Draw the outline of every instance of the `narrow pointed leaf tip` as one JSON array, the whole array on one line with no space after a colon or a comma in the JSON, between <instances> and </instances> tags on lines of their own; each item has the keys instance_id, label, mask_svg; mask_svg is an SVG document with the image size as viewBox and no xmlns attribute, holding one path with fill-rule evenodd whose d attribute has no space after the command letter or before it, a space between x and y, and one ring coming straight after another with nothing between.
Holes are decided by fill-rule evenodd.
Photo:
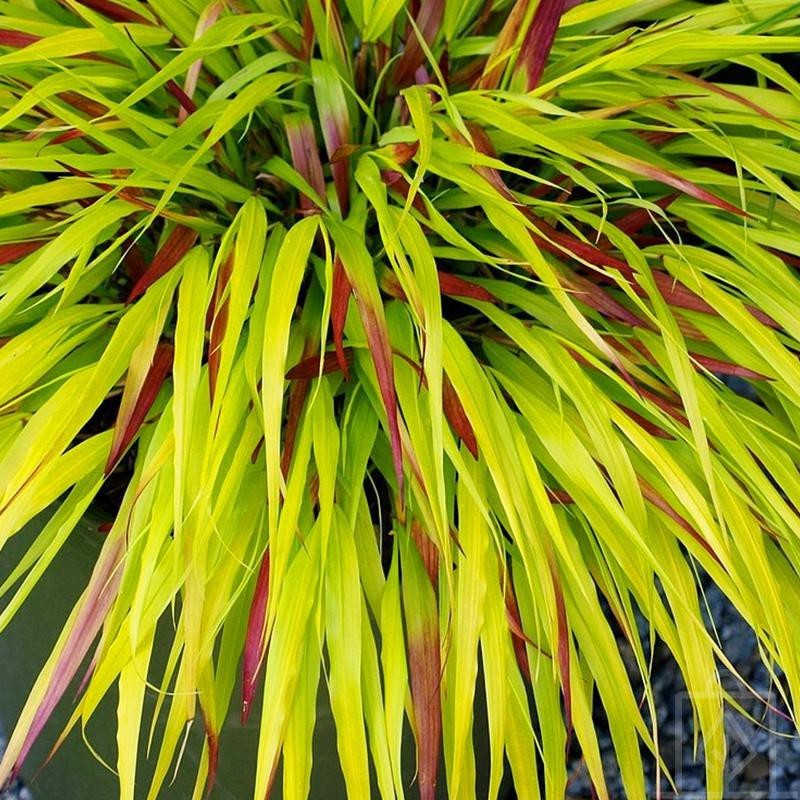
<instances>
[{"instance_id":1,"label":"narrow pointed leaf tip","mask_svg":"<svg viewBox=\"0 0 800 800\"><path fill-rule=\"evenodd\" d=\"M348 278L341 260L337 257L334 262L332 294L331 323L337 362L346 379L349 379L349 363L345 353L343 340L349 302L352 291L352 287Z\"/></svg>"},{"instance_id":2,"label":"narrow pointed leaf tip","mask_svg":"<svg viewBox=\"0 0 800 800\"><path fill-rule=\"evenodd\" d=\"M146 289L174 268L191 249L197 241L198 236L197 231L179 224L173 230L158 251L143 275L139 279L129 293L126 302L131 303L144 293Z\"/></svg>"},{"instance_id":3,"label":"narrow pointed leaf tip","mask_svg":"<svg viewBox=\"0 0 800 800\"><path fill-rule=\"evenodd\" d=\"M130 374L125 386L115 427L111 450L104 471L107 476L113 470L141 427L172 367L174 349L171 344L161 343L156 348L152 362L142 380L138 382L135 375Z\"/></svg>"},{"instance_id":4,"label":"narrow pointed leaf tip","mask_svg":"<svg viewBox=\"0 0 800 800\"><path fill-rule=\"evenodd\" d=\"M257 686L258 675L264 656L264 641L267 605L269 597L269 550L262 558L255 584L255 589L251 603L247 626L247 630L244 649L242 672L242 698L241 721L242 725L246 724L250 716Z\"/></svg>"}]
</instances>

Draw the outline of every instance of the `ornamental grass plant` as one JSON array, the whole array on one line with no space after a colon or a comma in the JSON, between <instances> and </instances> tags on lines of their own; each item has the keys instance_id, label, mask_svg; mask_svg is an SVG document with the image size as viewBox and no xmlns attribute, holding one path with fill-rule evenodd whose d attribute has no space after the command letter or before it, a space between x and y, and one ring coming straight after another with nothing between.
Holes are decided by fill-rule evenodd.
<instances>
[{"instance_id":1,"label":"ornamental grass plant","mask_svg":"<svg viewBox=\"0 0 800 800\"><path fill-rule=\"evenodd\" d=\"M223 722L233 706L246 718L262 694L257 763L246 764L258 800L280 783L286 798L304 798L310 789L317 694L328 695L349 798L475 797L476 772L487 773L492 799L509 772L518 798L563 798L568 752L581 754L598 798L608 798L594 718L605 717L628 798L645 798L644 762L660 760L656 702L639 621L670 650L687 685L703 747L708 797L720 797L725 754L720 666L730 664L704 617L700 576L716 583L758 636L760 652L790 710L800 703L800 147L800 4L786 0L633 0L3 0L0 4L0 547L43 511L47 521L0 587L0 631L15 617L88 508L115 498L93 574L36 680L0 764L0 784L18 773L40 734L54 745L87 723L107 694L117 706L116 769L121 799L166 797L192 723L206 731L194 797L213 790ZM476 702L486 706L490 764L475 763L473 719ZM57 704L71 704L72 719L60 735L46 723ZM167 627L170 649L165 665L152 657L156 631ZM416 745L415 782L401 770L401 755ZM148 741L151 778L143 786L139 741Z\"/></svg>"}]
</instances>

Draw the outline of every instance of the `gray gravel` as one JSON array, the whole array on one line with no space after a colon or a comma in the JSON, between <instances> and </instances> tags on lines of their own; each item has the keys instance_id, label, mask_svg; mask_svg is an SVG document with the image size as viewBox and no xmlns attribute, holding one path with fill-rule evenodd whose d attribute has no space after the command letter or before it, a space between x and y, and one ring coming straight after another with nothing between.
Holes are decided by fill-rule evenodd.
<instances>
[{"instance_id":1,"label":"gray gravel","mask_svg":"<svg viewBox=\"0 0 800 800\"><path fill-rule=\"evenodd\" d=\"M12 786L0 791L0 800L33 800L33 796L30 790L24 784L21 780L17 780ZM0 726L0 756L5 749L7 742L3 729Z\"/></svg>"},{"instance_id":2,"label":"gray gravel","mask_svg":"<svg viewBox=\"0 0 800 800\"><path fill-rule=\"evenodd\" d=\"M755 636L715 585L707 585L705 592L723 649L732 663L757 697L725 668L721 669L723 686L755 721L728 706L725 713L725 729L729 755L725 779L724 800L800 800L800 739L786 715L786 708L759 657ZM662 776L660 797L664 800L706 800L702 744L696 756L692 753L694 728L685 686L676 665L663 644L656 643L652 683L657 705L662 755L675 780L677 794ZM614 800L625 798L604 719L597 718L598 734L610 797ZM571 798L594 798L580 755L576 753L570 769L571 781L567 794ZM649 754L642 751L647 769L647 797L657 797L655 767ZM642 624L640 633L647 653L649 646L646 626ZM779 680L782 672L776 670Z\"/></svg>"}]
</instances>

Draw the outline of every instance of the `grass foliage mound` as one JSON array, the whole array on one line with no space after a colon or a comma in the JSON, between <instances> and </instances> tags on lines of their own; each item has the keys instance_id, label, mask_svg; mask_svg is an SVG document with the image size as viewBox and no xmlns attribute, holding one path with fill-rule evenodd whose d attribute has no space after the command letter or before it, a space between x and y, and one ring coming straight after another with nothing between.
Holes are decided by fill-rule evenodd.
<instances>
[{"instance_id":1,"label":"grass foliage mound","mask_svg":"<svg viewBox=\"0 0 800 800\"><path fill-rule=\"evenodd\" d=\"M786 0L697 3L687 0L210 0L12 0L0 3L0 547L45 508L50 519L1 587L0 630L10 622L97 495L120 492L93 574L33 688L0 766L0 784L19 770L54 708L79 691L68 730L84 725L110 691L118 708L116 768L121 799L162 794L181 758L188 723L204 726L206 742L194 796L213 786L223 722L234 704L246 719L259 692L264 696L253 797L263 799L279 779L287 799L308 794L318 690L329 694L349 798L450 795L475 796L473 708L487 707L491 798L509 770L519 798L561 798L565 792L567 751L581 753L599 798L608 798L593 715L605 714L628 798L644 798L643 762L658 757L659 734L637 615L672 652L688 686L704 748L708 797L720 797L725 752L719 643L703 622L700 575L715 581L754 630L790 708L800 700L800 282L800 90L790 60L800 48L800 7ZM413 729L417 753L416 786L400 770L404 727ZM150 663L157 627L171 636L167 664ZM620 640L628 639L639 675L620 657ZM137 763L138 743L150 740L149 764ZM143 713L145 693L157 695L155 715Z\"/></svg>"}]
</instances>

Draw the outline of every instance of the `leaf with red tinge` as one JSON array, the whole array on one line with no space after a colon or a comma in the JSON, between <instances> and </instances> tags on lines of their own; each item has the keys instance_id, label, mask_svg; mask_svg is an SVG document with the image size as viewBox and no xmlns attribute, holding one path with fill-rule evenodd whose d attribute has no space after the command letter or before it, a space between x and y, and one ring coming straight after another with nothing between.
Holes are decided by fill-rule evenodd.
<instances>
[{"instance_id":1,"label":"leaf with red tinge","mask_svg":"<svg viewBox=\"0 0 800 800\"><path fill-rule=\"evenodd\" d=\"M637 208L614 222L615 227L630 236L636 234L646 225L653 221L654 214L650 209L644 208ZM665 210L679 197L679 193L674 193L657 200L656 204L660 209Z\"/></svg>"},{"instance_id":2,"label":"leaf with red tinge","mask_svg":"<svg viewBox=\"0 0 800 800\"><path fill-rule=\"evenodd\" d=\"M800 269L800 257L795 256L775 248L768 247L767 250L771 253L784 261L789 266Z\"/></svg>"},{"instance_id":3,"label":"leaf with red tinge","mask_svg":"<svg viewBox=\"0 0 800 800\"><path fill-rule=\"evenodd\" d=\"M197 110L197 106L194 102L175 81L169 80L165 82L165 89L179 102L180 110L186 116L193 113Z\"/></svg>"},{"instance_id":4,"label":"leaf with red tinge","mask_svg":"<svg viewBox=\"0 0 800 800\"><path fill-rule=\"evenodd\" d=\"M300 112L284 116L284 126L289 144L292 162L293 166L306 182L316 193L320 202L324 203L326 195L322 166L319 155L312 121L306 113ZM312 198L300 193L300 206L307 213L318 209L318 203Z\"/></svg>"},{"instance_id":5,"label":"leaf with red tinge","mask_svg":"<svg viewBox=\"0 0 800 800\"><path fill-rule=\"evenodd\" d=\"M747 212L701 187L689 180L660 167L637 158L621 153L593 141L585 146L586 155L598 161L612 165L642 177L662 183L700 201L737 215L744 217L750 216Z\"/></svg>"},{"instance_id":6,"label":"leaf with red tinge","mask_svg":"<svg viewBox=\"0 0 800 800\"><path fill-rule=\"evenodd\" d=\"M242 725L246 724L252 708L252 702L255 695L259 673L263 658L266 612L269 595L269 550L263 556L249 613L243 658L242 679L242 706L241 721Z\"/></svg>"},{"instance_id":7,"label":"leaf with red tinge","mask_svg":"<svg viewBox=\"0 0 800 800\"><path fill-rule=\"evenodd\" d=\"M605 252L599 248L583 241L572 235L558 231L547 223L540 219L533 216L530 211L525 211L526 216L536 225L538 233L531 231L531 236L540 248L552 254L562 258L566 255L570 255L579 260L598 267L613 267L630 273L631 269L626 262Z\"/></svg>"},{"instance_id":8,"label":"leaf with red tinge","mask_svg":"<svg viewBox=\"0 0 800 800\"><path fill-rule=\"evenodd\" d=\"M405 486L403 466L403 448L401 439L398 403L394 378L393 353L385 317L383 303L376 279L373 258L357 232L340 221L330 220L326 224L332 235L345 273L353 291L377 378L378 385L387 420L387 425L392 453L400 510L405 506Z\"/></svg>"},{"instance_id":9,"label":"leaf with red tinge","mask_svg":"<svg viewBox=\"0 0 800 800\"><path fill-rule=\"evenodd\" d=\"M34 35L6 29L0 29L0 46L6 46L16 48L23 48L40 40L41 37Z\"/></svg>"},{"instance_id":10,"label":"leaf with red tinge","mask_svg":"<svg viewBox=\"0 0 800 800\"><path fill-rule=\"evenodd\" d=\"M389 157L398 167L404 165L413 159L419 149L419 141L413 142L402 142L391 144L385 148Z\"/></svg>"},{"instance_id":11,"label":"leaf with red tinge","mask_svg":"<svg viewBox=\"0 0 800 800\"><path fill-rule=\"evenodd\" d=\"M303 32L302 37L302 51L300 55L300 61L304 63L308 61L313 50L315 37L315 32L313 24L313 17L310 8L306 5L303 17L302 28Z\"/></svg>"},{"instance_id":12,"label":"leaf with red tinge","mask_svg":"<svg viewBox=\"0 0 800 800\"><path fill-rule=\"evenodd\" d=\"M689 353L691 360L697 363L697 365L715 373L743 378L750 380L775 380L764 374L748 368L726 361L707 356L694 353Z\"/></svg>"},{"instance_id":13,"label":"leaf with red tinge","mask_svg":"<svg viewBox=\"0 0 800 800\"><path fill-rule=\"evenodd\" d=\"M75 700L77 700L83 695L86 688L96 669L100 654L101 643L99 640L89 664L86 669L78 687L75 693ZM48 762L55 752L55 748L48 757ZM55 747L58 748L58 742Z\"/></svg>"},{"instance_id":14,"label":"leaf with red tinge","mask_svg":"<svg viewBox=\"0 0 800 800\"><path fill-rule=\"evenodd\" d=\"M446 272L438 272L437 277L439 281L439 292L450 297L468 297L474 300L480 300L485 303L496 303L497 299L489 290L456 275ZM387 270L381 277L381 289L389 295L404 302L408 302L408 298L395 274Z\"/></svg>"},{"instance_id":15,"label":"leaf with red tinge","mask_svg":"<svg viewBox=\"0 0 800 800\"><path fill-rule=\"evenodd\" d=\"M701 545L718 564L722 563L712 547L690 523L673 508L669 504L664 497L659 494L653 487L640 477L638 481L641 488L643 497L667 515L689 534L696 541Z\"/></svg>"},{"instance_id":16,"label":"leaf with red tinge","mask_svg":"<svg viewBox=\"0 0 800 800\"><path fill-rule=\"evenodd\" d=\"M281 457L281 471L284 477L288 476L289 469L291 462L298 428L309 387L309 378L299 380L290 387L286 423L284 431L284 439ZM320 362L316 358L317 368ZM309 350L307 347L304 353Z\"/></svg>"},{"instance_id":17,"label":"leaf with red tinge","mask_svg":"<svg viewBox=\"0 0 800 800\"><path fill-rule=\"evenodd\" d=\"M442 401L444 414L454 431L461 439L474 458L478 459L478 447L475 433L458 396L450 381L444 376L442 387Z\"/></svg>"},{"instance_id":18,"label":"leaf with red tinge","mask_svg":"<svg viewBox=\"0 0 800 800\"><path fill-rule=\"evenodd\" d=\"M546 493L551 502L566 505L574 504L575 501L567 491L562 489L554 489L546 486Z\"/></svg>"},{"instance_id":19,"label":"leaf with red tinge","mask_svg":"<svg viewBox=\"0 0 800 800\"><path fill-rule=\"evenodd\" d=\"M92 643L99 633L111 605L116 597L122 573L117 567L125 551L125 538L121 535L107 540L96 563L90 581L80 600L78 613L70 625L69 632L62 646L49 682L37 706L31 722L20 741L16 731L10 740L0 766L0 785L13 781L19 773L26 757L82 663Z\"/></svg>"},{"instance_id":20,"label":"leaf with red tinge","mask_svg":"<svg viewBox=\"0 0 800 800\"><path fill-rule=\"evenodd\" d=\"M477 442L472 425L468 418L458 395L447 376L443 373L442 392L443 410L446 418L454 431L465 444L474 458L478 459L478 449ZM399 357L415 370L420 379L420 383L427 388L428 382L422 365L403 353L395 350L395 355ZM454 540L458 543L454 535Z\"/></svg>"},{"instance_id":21,"label":"leaf with red tinge","mask_svg":"<svg viewBox=\"0 0 800 800\"><path fill-rule=\"evenodd\" d=\"M497 89L506 67L506 62L508 55L515 47L520 29L529 8L531 0L517 0L507 17L503 27L495 37L495 44L492 52L482 69L482 73L475 82L475 89Z\"/></svg>"},{"instance_id":22,"label":"leaf with red tinge","mask_svg":"<svg viewBox=\"0 0 800 800\"><path fill-rule=\"evenodd\" d=\"M651 422L637 412L621 404L617 404L621 411L634 421L651 435L657 438L666 439L675 439L672 435L657 425Z\"/></svg>"},{"instance_id":23,"label":"leaf with red tinge","mask_svg":"<svg viewBox=\"0 0 800 800\"><path fill-rule=\"evenodd\" d=\"M15 261L41 248L48 241L45 240L41 241L33 241L0 245L0 265L4 265Z\"/></svg>"},{"instance_id":24,"label":"leaf with red tinge","mask_svg":"<svg viewBox=\"0 0 800 800\"><path fill-rule=\"evenodd\" d=\"M633 327L652 328L652 325L628 309L608 294L586 278L573 273L569 275L561 275L561 282L564 287L573 292L576 298L607 317L624 322Z\"/></svg>"},{"instance_id":25,"label":"leaf with red tinge","mask_svg":"<svg viewBox=\"0 0 800 800\"><path fill-rule=\"evenodd\" d=\"M208 369L210 396L212 403L214 399L221 358L221 347L228 321L228 313L229 299L224 293L230 281L233 267L233 255L231 254L224 262L218 274L214 294L210 308L211 318L208 351Z\"/></svg>"},{"instance_id":26,"label":"leaf with red tinge","mask_svg":"<svg viewBox=\"0 0 800 800\"><path fill-rule=\"evenodd\" d=\"M510 576L508 574L505 591L505 600L506 616L512 637L512 643L520 672L530 685L531 682L530 666L525 643L530 641L523 631L518 606Z\"/></svg>"},{"instance_id":27,"label":"leaf with red tinge","mask_svg":"<svg viewBox=\"0 0 800 800\"><path fill-rule=\"evenodd\" d=\"M330 156L330 163L334 164L341 161L345 161L355 155L365 151L368 149L365 145L351 144L346 144L338 147Z\"/></svg>"},{"instance_id":28,"label":"leaf with red tinge","mask_svg":"<svg viewBox=\"0 0 800 800\"><path fill-rule=\"evenodd\" d=\"M103 474L108 475L114 468L142 425L159 392L164 381L171 370L174 350L172 344L162 343L156 349L152 363L143 380L136 378L131 381L130 371L124 389L119 412L115 425L113 442Z\"/></svg>"},{"instance_id":29,"label":"leaf with red tinge","mask_svg":"<svg viewBox=\"0 0 800 800\"><path fill-rule=\"evenodd\" d=\"M485 288L452 274L438 271L438 279L440 290L443 294L450 296L457 296L468 297L472 299L487 302L496 302L496 298Z\"/></svg>"},{"instance_id":30,"label":"leaf with red tinge","mask_svg":"<svg viewBox=\"0 0 800 800\"><path fill-rule=\"evenodd\" d=\"M678 308L719 316L719 312L697 294L665 272L656 269L652 274L657 287L667 303ZM775 329L780 328L778 323L759 309L748 305L746 307L749 313L766 326ZM638 291L637 287L633 287Z\"/></svg>"},{"instance_id":31,"label":"leaf with red tinge","mask_svg":"<svg viewBox=\"0 0 800 800\"><path fill-rule=\"evenodd\" d=\"M661 270L652 270L652 276L658 290L668 305L715 316L719 316L719 312L715 308L693 291L667 273ZM632 288L639 296L646 297L648 292L637 282L637 276L629 265L611 256L604 256L604 264L594 261L589 262L601 266L609 266L619 270L624 278L630 282ZM762 324L773 329L777 329L781 327L778 323L763 311L751 305L745 305L748 312ZM609 278L601 273L591 272L586 275L584 279L599 283L611 282Z\"/></svg>"},{"instance_id":32,"label":"leaf with red tinge","mask_svg":"<svg viewBox=\"0 0 800 800\"><path fill-rule=\"evenodd\" d=\"M434 589L438 586L439 552L435 543L417 520L413 520L411 527L411 534L424 565L429 578Z\"/></svg>"},{"instance_id":33,"label":"leaf with red tinge","mask_svg":"<svg viewBox=\"0 0 800 800\"><path fill-rule=\"evenodd\" d=\"M349 160L347 156L342 157L343 149L350 145L351 133L351 122L344 90L338 73L332 64L314 58L311 63L312 79L319 120L341 213L342 218L347 215L349 207Z\"/></svg>"},{"instance_id":34,"label":"leaf with red tinge","mask_svg":"<svg viewBox=\"0 0 800 800\"><path fill-rule=\"evenodd\" d=\"M659 148L663 145L677 138L681 133L674 131L656 131L643 131L638 135L641 139L654 147ZM687 97L685 96L677 96L680 98Z\"/></svg>"},{"instance_id":35,"label":"leaf with red tinge","mask_svg":"<svg viewBox=\"0 0 800 800\"><path fill-rule=\"evenodd\" d=\"M569 748L572 734L572 711L570 665L570 630L567 616L562 587L555 563L551 559L550 568L556 607L557 637L557 644L556 651L558 668L560 673L565 713L567 733L567 752Z\"/></svg>"},{"instance_id":36,"label":"leaf with red tinge","mask_svg":"<svg viewBox=\"0 0 800 800\"><path fill-rule=\"evenodd\" d=\"M117 190L110 184L100 181L94 179L90 174L76 168L60 160L56 160L56 163L74 176L84 178L88 180L96 187L108 193L118 191L118 197L138 207L152 212L156 208L151 204L143 200L138 196L139 192L137 189L129 188L121 188ZM93 202L87 199L78 200L87 207Z\"/></svg>"},{"instance_id":37,"label":"leaf with red tinge","mask_svg":"<svg viewBox=\"0 0 800 800\"><path fill-rule=\"evenodd\" d=\"M153 25L151 21L143 16L111 0L77 0L78 3L99 12L108 18L116 22L140 23L146 25Z\"/></svg>"},{"instance_id":38,"label":"leaf with red tinge","mask_svg":"<svg viewBox=\"0 0 800 800\"><path fill-rule=\"evenodd\" d=\"M164 82L164 87L178 102L181 108L188 114L192 114L197 110L197 106L193 101L173 79L169 79ZM130 40L157 73L161 72L161 68L155 59L132 39Z\"/></svg>"},{"instance_id":39,"label":"leaf with red tinge","mask_svg":"<svg viewBox=\"0 0 800 800\"><path fill-rule=\"evenodd\" d=\"M394 373L392 361L392 352L384 320L366 303L357 298L360 314L367 336L368 345L376 371L381 395L387 416L395 475L397 479L399 500L402 506L404 501L403 453L399 425L397 398L394 380Z\"/></svg>"},{"instance_id":40,"label":"leaf with red tinge","mask_svg":"<svg viewBox=\"0 0 800 800\"><path fill-rule=\"evenodd\" d=\"M215 24L226 5L225 0L215 0L201 12L196 25L194 37L195 42ZM186 97L193 99L194 94L203 63L202 57L194 61L187 72L183 90ZM179 125L189 116L186 108L182 107L179 111L178 119Z\"/></svg>"},{"instance_id":41,"label":"leaf with red tinge","mask_svg":"<svg viewBox=\"0 0 800 800\"><path fill-rule=\"evenodd\" d=\"M178 264L194 245L198 237L198 233L194 230L182 225L177 225L170 234L166 241L158 251L147 269L131 290L125 302L130 303L143 294L145 290Z\"/></svg>"},{"instance_id":42,"label":"leaf with red tinge","mask_svg":"<svg viewBox=\"0 0 800 800\"><path fill-rule=\"evenodd\" d=\"M661 68L660 71L705 89L710 93L714 93L750 108L758 114L779 124L784 125L788 124L785 120L773 114L762 106L743 96L711 82L676 69L668 68Z\"/></svg>"},{"instance_id":43,"label":"leaf with red tinge","mask_svg":"<svg viewBox=\"0 0 800 800\"><path fill-rule=\"evenodd\" d=\"M428 46L432 44L440 28L444 13L445 0L426 0L419 4L419 11L415 20L415 27L409 26L405 47L394 67L393 82L398 88L403 88L411 83L418 68L423 64L425 57L424 51L419 40L420 34Z\"/></svg>"},{"instance_id":44,"label":"leaf with red tinge","mask_svg":"<svg viewBox=\"0 0 800 800\"><path fill-rule=\"evenodd\" d=\"M659 395L639 385L637 389L640 395L654 403L658 407L674 419L688 428L689 423L687 418L677 406Z\"/></svg>"},{"instance_id":45,"label":"leaf with red tinge","mask_svg":"<svg viewBox=\"0 0 800 800\"><path fill-rule=\"evenodd\" d=\"M436 794L442 730L442 721L440 687L441 681L441 659L438 620L438 612L434 590L420 554L413 538L409 537L402 559L402 592L407 634L409 668L412 700L416 724L417 762L418 785L421 800L434 800Z\"/></svg>"},{"instance_id":46,"label":"leaf with red tinge","mask_svg":"<svg viewBox=\"0 0 800 800\"><path fill-rule=\"evenodd\" d=\"M303 359L286 373L287 380L306 380L316 378L320 373L320 355L315 355ZM330 374L341 369L338 354L332 351L326 351L322 357L322 374ZM344 356L348 364L352 360L353 354L353 349L349 347L343 349Z\"/></svg>"},{"instance_id":47,"label":"leaf with red tinge","mask_svg":"<svg viewBox=\"0 0 800 800\"><path fill-rule=\"evenodd\" d=\"M479 153L495 158L496 152L490 139L483 128L471 122L468 126L472 139L470 143L457 131L453 131L453 138L465 146L472 147ZM520 205L496 168L481 165L473 166L474 171L488 181L501 196L516 206Z\"/></svg>"},{"instance_id":48,"label":"leaf with red tinge","mask_svg":"<svg viewBox=\"0 0 800 800\"><path fill-rule=\"evenodd\" d=\"M388 188L400 195L404 200L408 198L410 186L406 178L399 172L392 170L382 170L380 174L382 181L386 184ZM412 199L412 206L424 216L427 218L428 214L423 201L417 192Z\"/></svg>"},{"instance_id":49,"label":"leaf with red tinge","mask_svg":"<svg viewBox=\"0 0 800 800\"><path fill-rule=\"evenodd\" d=\"M551 51L566 4L566 0L540 0L520 48L520 54L516 65L517 71L524 70L526 92L536 88L539 83Z\"/></svg>"},{"instance_id":50,"label":"leaf with red tinge","mask_svg":"<svg viewBox=\"0 0 800 800\"><path fill-rule=\"evenodd\" d=\"M69 105L84 113L91 118L96 118L104 115L110 110L107 106L99 102L74 91L60 92L57 96ZM85 172L83 176L88 176Z\"/></svg>"},{"instance_id":51,"label":"leaf with red tinge","mask_svg":"<svg viewBox=\"0 0 800 800\"><path fill-rule=\"evenodd\" d=\"M380 288L382 292L394 298L403 302L407 302L407 297L396 276L391 270L385 270L380 278Z\"/></svg>"},{"instance_id":52,"label":"leaf with red tinge","mask_svg":"<svg viewBox=\"0 0 800 800\"><path fill-rule=\"evenodd\" d=\"M336 256L334 264L331 307L331 323L336 355L339 366L347 380L349 380L349 367L348 360L345 355L345 350L343 344L343 334L352 287L349 281L341 260Z\"/></svg>"},{"instance_id":53,"label":"leaf with red tinge","mask_svg":"<svg viewBox=\"0 0 800 800\"><path fill-rule=\"evenodd\" d=\"M203 715L206 738L206 745L208 753L208 769L205 787L205 796L209 797L216 781L218 768L219 742L218 733L214 730L205 714Z\"/></svg>"},{"instance_id":54,"label":"leaf with red tinge","mask_svg":"<svg viewBox=\"0 0 800 800\"><path fill-rule=\"evenodd\" d=\"M123 258L123 263L128 277L134 284L140 280L147 270L147 265L142 254L141 250L135 242L129 245L126 249Z\"/></svg>"}]
</instances>

